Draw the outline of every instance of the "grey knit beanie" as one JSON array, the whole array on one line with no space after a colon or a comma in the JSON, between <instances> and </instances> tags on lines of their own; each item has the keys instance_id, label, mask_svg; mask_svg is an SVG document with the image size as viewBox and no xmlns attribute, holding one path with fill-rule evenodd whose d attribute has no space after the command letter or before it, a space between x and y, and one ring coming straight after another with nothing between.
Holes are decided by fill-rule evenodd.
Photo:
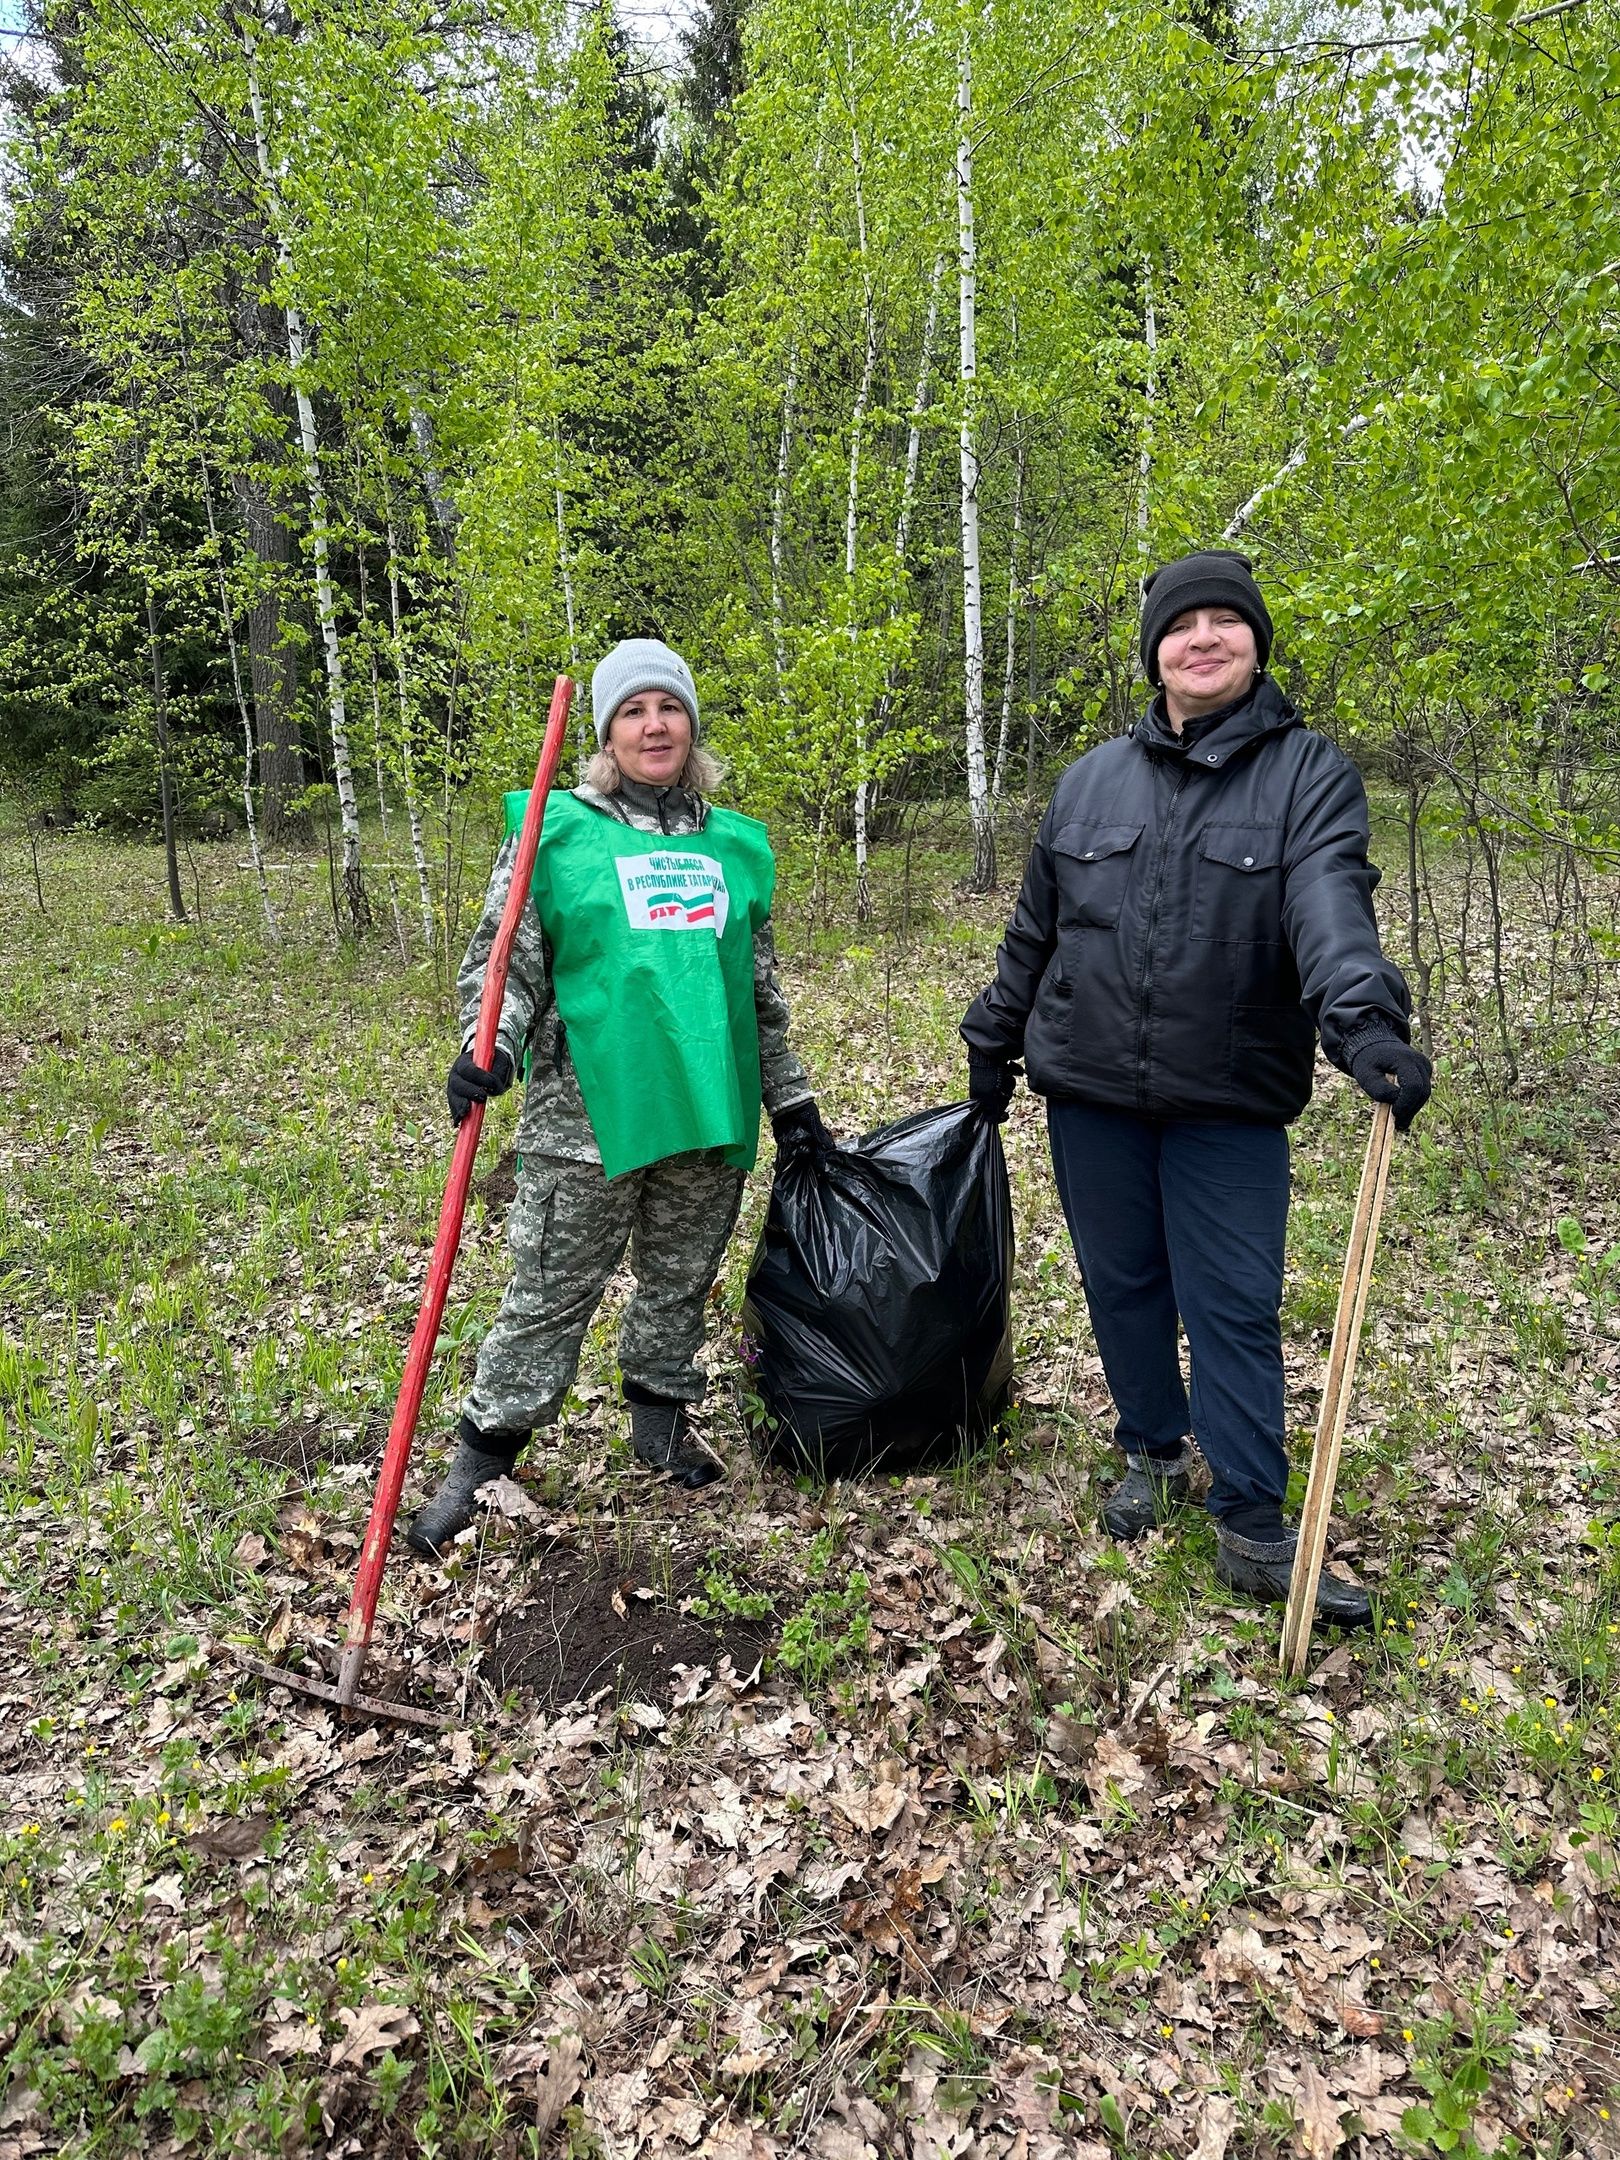
<instances>
[{"instance_id":1,"label":"grey knit beanie","mask_svg":"<svg viewBox=\"0 0 1620 2160\"><path fill-rule=\"evenodd\" d=\"M622 639L598 664L593 672L591 687L594 723L599 746L606 744L610 721L622 702L644 691L653 689L666 690L681 701L690 716L694 743L699 739L701 729L698 700L692 675L686 661L667 644L653 638Z\"/></svg>"}]
</instances>

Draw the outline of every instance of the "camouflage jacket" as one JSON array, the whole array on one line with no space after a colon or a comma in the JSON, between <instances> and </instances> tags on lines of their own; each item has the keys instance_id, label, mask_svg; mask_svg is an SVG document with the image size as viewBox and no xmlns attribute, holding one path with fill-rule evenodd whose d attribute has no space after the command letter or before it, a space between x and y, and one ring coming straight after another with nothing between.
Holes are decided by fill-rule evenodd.
<instances>
[{"instance_id":1,"label":"camouflage jacket","mask_svg":"<svg viewBox=\"0 0 1620 2160\"><path fill-rule=\"evenodd\" d=\"M550 947L533 907L525 909L512 952L497 1039L520 1071L527 1051L532 1062L516 1140L520 1153L581 1161L600 1161L553 993ZM759 1030L764 1108L771 1116L811 1098L813 1091L804 1067L788 1041L789 1008L779 975L771 925L768 921L756 933L754 943L754 998ZM577 798L639 831L683 836L701 832L708 811L703 799L678 788L659 789L626 780L611 798L584 784L574 791ZM465 1048L473 1042L486 965L507 897L517 847L514 839L503 844L494 865L480 921L461 964L457 983Z\"/></svg>"}]
</instances>

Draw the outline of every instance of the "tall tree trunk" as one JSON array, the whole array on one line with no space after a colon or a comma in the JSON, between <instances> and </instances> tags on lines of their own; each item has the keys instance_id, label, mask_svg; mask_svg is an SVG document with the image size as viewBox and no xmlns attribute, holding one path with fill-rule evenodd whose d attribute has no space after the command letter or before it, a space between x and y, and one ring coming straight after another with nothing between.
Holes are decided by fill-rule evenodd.
<instances>
[{"instance_id":1,"label":"tall tree trunk","mask_svg":"<svg viewBox=\"0 0 1620 2160\"><path fill-rule=\"evenodd\" d=\"M799 364L799 346L796 332L789 350L772 495L769 540L771 632L779 691L787 667L784 622L783 568L787 491L791 456Z\"/></svg>"},{"instance_id":2,"label":"tall tree trunk","mask_svg":"<svg viewBox=\"0 0 1620 2160\"><path fill-rule=\"evenodd\" d=\"M993 802L999 803L1003 792L1010 747L1010 729L1015 674L1020 560L1027 453L1026 434L1021 418L1015 421L1015 471L1007 587L1004 660L998 738L991 789Z\"/></svg>"},{"instance_id":3,"label":"tall tree trunk","mask_svg":"<svg viewBox=\"0 0 1620 2160\"><path fill-rule=\"evenodd\" d=\"M392 839L383 770L383 729L380 675L369 610L369 584L364 540L357 550L361 622L368 668L373 736L375 787L390 909L402 961L408 963L410 956L399 899L398 884L392 856Z\"/></svg>"},{"instance_id":4,"label":"tall tree trunk","mask_svg":"<svg viewBox=\"0 0 1620 2160\"><path fill-rule=\"evenodd\" d=\"M945 264L944 252L935 255L931 280L929 301L910 411L908 439L894 539L894 558L897 573L903 573L908 550L910 528L916 499L922 437L922 423L929 400L939 313L939 296ZM881 734L891 715L894 703L892 672L886 668L884 685L874 716L872 735ZM899 578L897 574L895 596L890 605L889 620L892 625L899 608Z\"/></svg>"},{"instance_id":5,"label":"tall tree trunk","mask_svg":"<svg viewBox=\"0 0 1620 2160\"><path fill-rule=\"evenodd\" d=\"M431 421L421 407L413 401L410 407L410 425L422 473L424 489L440 535L446 560L453 564L456 558L459 515L446 491L437 461L436 445Z\"/></svg>"},{"instance_id":6,"label":"tall tree trunk","mask_svg":"<svg viewBox=\"0 0 1620 2160\"><path fill-rule=\"evenodd\" d=\"M1149 547L1150 494L1154 446L1154 429L1157 395L1157 364L1158 338L1151 265L1143 261L1144 306L1144 339L1147 356L1147 368L1138 460L1137 533L1138 571L1139 582L1146 579Z\"/></svg>"},{"instance_id":7,"label":"tall tree trunk","mask_svg":"<svg viewBox=\"0 0 1620 2160\"><path fill-rule=\"evenodd\" d=\"M969 807L974 853L971 887L980 893L992 889L996 878L996 841L986 766L984 723L985 698L979 508L979 463L976 444L976 253L973 200L972 81L970 43L965 29L961 41L958 93L959 131L956 160L959 267L959 381L961 408L959 437L963 596L965 740Z\"/></svg>"},{"instance_id":8,"label":"tall tree trunk","mask_svg":"<svg viewBox=\"0 0 1620 2160\"><path fill-rule=\"evenodd\" d=\"M258 772L264 828L275 842L303 828L307 821L292 807L306 785L298 722L298 671L295 649L281 634L279 578L291 559L287 531L276 515L267 483L250 473L237 473L230 484L247 545L260 567L253 601L246 618Z\"/></svg>"},{"instance_id":9,"label":"tall tree trunk","mask_svg":"<svg viewBox=\"0 0 1620 2160\"><path fill-rule=\"evenodd\" d=\"M386 525L392 641L399 715L401 772L425 947L431 953L435 944L433 902L414 764L411 710L404 643L397 546L391 499L387 498Z\"/></svg>"},{"instance_id":10,"label":"tall tree trunk","mask_svg":"<svg viewBox=\"0 0 1620 2160\"><path fill-rule=\"evenodd\" d=\"M167 716L167 698L156 596L150 581L146 586L146 606L155 726L159 758L160 806L170 905L175 920L188 920L179 877L175 810Z\"/></svg>"},{"instance_id":11,"label":"tall tree trunk","mask_svg":"<svg viewBox=\"0 0 1620 2160\"><path fill-rule=\"evenodd\" d=\"M845 526L845 607L852 654L859 637L855 580L858 554L861 457L865 422L876 358L877 330L868 248L862 151L858 127L852 108L850 134L854 196L862 288L863 350L862 367L852 415ZM856 783L853 806L857 919L865 922L871 915L868 833L867 718L863 702L857 694L855 713L855 751ZM854 53L852 42L845 52L850 81L854 82ZM858 681L858 671L852 666L851 681Z\"/></svg>"},{"instance_id":12,"label":"tall tree trunk","mask_svg":"<svg viewBox=\"0 0 1620 2160\"><path fill-rule=\"evenodd\" d=\"M329 558L327 497L321 473L313 407L304 380L306 349L301 313L289 297L283 309L307 496L317 615L325 662L333 759L333 781L339 804L345 898L353 927L358 931L371 921L361 866L361 835L348 738L343 666ZM290 255L270 155L253 38L244 28L243 39L257 160L282 276L290 281Z\"/></svg>"}]
</instances>

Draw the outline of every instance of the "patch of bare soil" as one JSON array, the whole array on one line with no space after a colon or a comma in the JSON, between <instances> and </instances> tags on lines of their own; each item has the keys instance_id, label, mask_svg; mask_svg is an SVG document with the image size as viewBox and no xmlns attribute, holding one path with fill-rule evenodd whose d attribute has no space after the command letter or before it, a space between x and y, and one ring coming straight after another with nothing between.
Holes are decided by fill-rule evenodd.
<instances>
[{"instance_id":1,"label":"patch of bare soil","mask_svg":"<svg viewBox=\"0 0 1620 2160\"><path fill-rule=\"evenodd\" d=\"M529 1597L501 1614L483 1655L482 1674L497 1690L528 1689L544 1709L591 1697L604 1687L613 1688L616 1699L667 1703L699 1673L715 1673L726 1656L740 1674L754 1669L778 1632L774 1615L723 1608L772 1596L768 1585L728 1575L717 1599L708 1552L656 1553L636 1544L627 1562L618 1551L591 1549L560 1538L543 1557Z\"/></svg>"},{"instance_id":2,"label":"patch of bare soil","mask_svg":"<svg viewBox=\"0 0 1620 2160\"><path fill-rule=\"evenodd\" d=\"M358 1428L331 1426L319 1416L247 1432L242 1438L242 1451L253 1459L296 1473L306 1487L312 1486L321 1470L331 1465L368 1461L379 1455L387 1438L388 1421L377 1417Z\"/></svg>"},{"instance_id":3,"label":"patch of bare soil","mask_svg":"<svg viewBox=\"0 0 1620 2160\"><path fill-rule=\"evenodd\" d=\"M475 1188L484 1201L490 1215L502 1214L511 1204L516 1195L517 1183L517 1157L515 1149L508 1148L500 1156L497 1162L477 1183Z\"/></svg>"}]
</instances>

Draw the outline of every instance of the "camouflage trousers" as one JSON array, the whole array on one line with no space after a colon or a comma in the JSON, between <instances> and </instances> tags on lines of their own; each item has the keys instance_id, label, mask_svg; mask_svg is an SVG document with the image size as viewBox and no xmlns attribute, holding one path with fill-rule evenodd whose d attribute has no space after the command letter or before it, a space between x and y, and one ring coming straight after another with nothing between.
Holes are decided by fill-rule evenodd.
<instances>
[{"instance_id":1,"label":"camouflage trousers","mask_svg":"<svg viewBox=\"0 0 1620 2160\"><path fill-rule=\"evenodd\" d=\"M716 1150L672 1157L608 1182L599 1164L544 1156L524 1159L507 1228L514 1271L492 1328L480 1348L475 1378L462 1413L482 1434L520 1434L554 1421L576 1372L583 1336L628 1248L635 1287L620 1328L619 1355L623 1377L660 1396L696 1403L704 1394L705 1378L696 1361L705 1333L705 1306L739 1211L744 1173L727 1165Z\"/></svg>"}]
</instances>

